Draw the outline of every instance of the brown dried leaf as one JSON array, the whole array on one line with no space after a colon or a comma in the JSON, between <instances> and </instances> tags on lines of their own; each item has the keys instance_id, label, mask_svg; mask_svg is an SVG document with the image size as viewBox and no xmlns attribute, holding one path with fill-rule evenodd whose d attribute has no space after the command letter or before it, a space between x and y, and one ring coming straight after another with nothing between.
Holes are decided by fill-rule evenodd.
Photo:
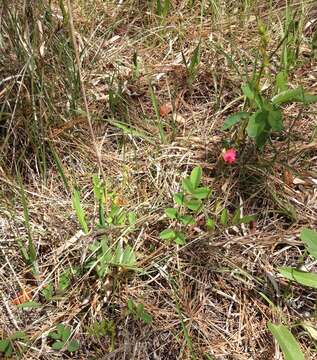
<instances>
[{"instance_id":1,"label":"brown dried leaf","mask_svg":"<svg viewBox=\"0 0 317 360\"><path fill-rule=\"evenodd\" d=\"M161 118L162 117L164 117L171 113L173 110L173 106L171 102L168 102L162 105L161 106L159 110Z\"/></svg>"},{"instance_id":2,"label":"brown dried leaf","mask_svg":"<svg viewBox=\"0 0 317 360\"><path fill-rule=\"evenodd\" d=\"M291 172L287 169L285 169L283 175L285 184L286 184L290 187L292 187L294 182L294 178Z\"/></svg>"}]
</instances>

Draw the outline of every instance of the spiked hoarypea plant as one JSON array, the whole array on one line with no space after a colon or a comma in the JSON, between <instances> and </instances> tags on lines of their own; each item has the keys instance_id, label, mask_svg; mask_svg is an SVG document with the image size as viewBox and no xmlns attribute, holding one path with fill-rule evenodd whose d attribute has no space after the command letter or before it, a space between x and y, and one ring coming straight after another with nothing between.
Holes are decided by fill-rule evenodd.
<instances>
[{"instance_id":1,"label":"spiked hoarypea plant","mask_svg":"<svg viewBox=\"0 0 317 360\"><path fill-rule=\"evenodd\" d=\"M202 169L200 167L196 167L192 170L191 174L182 181L182 191L174 194L173 197L175 203L175 207L165 209L165 214L171 222L172 227L164 230L160 233L161 239L174 242L179 245L184 245L186 240L184 231L187 226L195 224L196 221L194 215L201 209L204 199L208 198L211 192L210 188L200 186L202 173Z\"/></svg>"},{"instance_id":2,"label":"spiked hoarypea plant","mask_svg":"<svg viewBox=\"0 0 317 360\"><path fill-rule=\"evenodd\" d=\"M317 96L306 93L302 87L281 91L270 99L267 98L258 91L255 86L250 83L248 83L241 87L244 95L249 101L250 105L250 112L237 112L227 118L222 128L224 130L228 130L237 124L241 124L242 137L245 137L246 135L254 141L258 149L262 150L269 139L272 132L280 133L283 129L283 110L282 106L287 103L292 103L297 102L306 105L317 101Z\"/></svg>"},{"instance_id":3,"label":"spiked hoarypea plant","mask_svg":"<svg viewBox=\"0 0 317 360\"><path fill-rule=\"evenodd\" d=\"M222 129L227 130L240 123L238 134L238 141L243 142L247 136L254 141L258 149L261 151L269 140L272 133L280 133L283 129L283 105L290 103L299 103L306 105L317 102L317 96L307 93L302 86L295 88L291 88L288 83L288 74L291 64L284 59L289 59L292 53L292 64L295 60L292 48L294 44L290 40L291 31L293 23L289 25L285 35L275 50L268 55L269 45L268 31L262 22L259 26L260 41L259 46L259 54L258 58L262 60L259 68L257 59L254 65L254 70L251 77L245 73L245 80L242 86L242 91L244 96L247 100L247 107L246 111L237 112L228 117L225 122ZM280 66L280 70L273 79L275 80L271 87L275 89L272 97L265 95L264 90L259 84L265 75L265 69L269 69L270 60L282 45L282 60ZM270 76L265 78L266 81L273 77Z\"/></svg>"}]
</instances>

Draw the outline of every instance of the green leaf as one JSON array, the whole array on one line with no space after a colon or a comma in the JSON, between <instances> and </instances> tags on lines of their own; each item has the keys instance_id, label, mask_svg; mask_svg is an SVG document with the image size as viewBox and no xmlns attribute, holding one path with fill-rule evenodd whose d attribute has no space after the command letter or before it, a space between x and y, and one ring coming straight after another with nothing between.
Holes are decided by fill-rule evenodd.
<instances>
[{"instance_id":1,"label":"green leaf","mask_svg":"<svg viewBox=\"0 0 317 360\"><path fill-rule=\"evenodd\" d=\"M10 340L26 340L27 338L26 334L24 333L26 332L21 331L17 331L10 336Z\"/></svg>"},{"instance_id":2,"label":"green leaf","mask_svg":"<svg viewBox=\"0 0 317 360\"><path fill-rule=\"evenodd\" d=\"M178 232L177 231L176 236L174 240L175 243L179 245L184 245L186 243L185 236L183 233Z\"/></svg>"},{"instance_id":3,"label":"green leaf","mask_svg":"<svg viewBox=\"0 0 317 360\"><path fill-rule=\"evenodd\" d=\"M176 236L176 232L174 230L170 229L167 229L163 230L160 234L160 238L164 240L171 240L175 238Z\"/></svg>"},{"instance_id":4,"label":"green leaf","mask_svg":"<svg viewBox=\"0 0 317 360\"><path fill-rule=\"evenodd\" d=\"M17 305L18 308L23 309L31 309L29 308L33 309L40 308L42 305L40 303L33 301L30 301Z\"/></svg>"},{"instance_id":5,"label":"green leaf","mask_svg":"<svg viewBox=\"0 0 317 360\"><path fill-rule=\"evenodd\" d=\"M165 208L165 213L167 217L173 220L177 218L178 214L178 213L177 209L173 208L167 208L166 210Z\"/></svg>"},{"instance_id":6,"label":"green leaf","mask_svg":"<svg viewBox=\"0 0 317 360\"><path fill-rule=\"evenodd\" d=\"M198 211L200 208L202 204L201 200L197 199L192 199L190 200L185 203L185 206L189 209L193 211Z\"/></svg>"},{"instance_id":7,"label":"green leaf","mask_svg":"<svg viewBox=\"0 0 317 360\"><path fill-rule=\"evenodd\" d=\"M242 88L243 93L245 96L246 97L250 100L254 100L255 98L255 93L254 91L249 84L245 84L247 85L243 85Z\"/></svg>"},{"instance_id":8,"label":"green leaf","mask_svg":"<svg viewBox=\"0 0 317 360\"><path fill-rule=\"evenodd\" d=\"M280 92L287 90L287 82L288 76L286 71L285 70L281 70L276 76L276 87L279 93Z\"/></svg>"},{"instance_id":9,"label":"green leaf","mask_svg":"<svg viewBox=\"0 0 317 360\"><path fill-rule=\"evenodd\" d=\"M182 189L186 192L191 194L194 190L196 188L194 188L192 183L190 177L186 177L188 178L183 179L182 184Z\"/></svg>"},{"instance_id":10,"label":"green leaf","mask_svg":"<svg viewBox=\"0 0 317 360\"><path fill-rule=\"evenodd\" d=\"M252 115L249 119L247 127L247 132L249 137L254 138L258 137L261 132L263 132L266 126L267 121L268 113L266 110L265 110L258 111Z\"/></svg>"},{"instance_id":11,"label":"green leaf","mask_svg":"<svg viewBox=\"0 0 317 360\"><path fill-rule=\"evenodd\" d=\"M87 223L86 222L85 217L85 213L81 205L80 200L80 194L78 190L74 188L72 196L72 201L73 207L76 213L77 218L85 234L86 234L89 232Z\"/></svg>"},{"instance_id":12,"label":"green leaf","mask_svg":"<svg viewBox=\"0 0 317 360\"><path fill-rule=\"evenodd\" d=\"M215 228L215 221L213 219L209 218L208 218L206 222L206 226L208 231L213 231Z\"/></svg>"},{"instance_id":13,"label":"green leaf","mask_svg":"<svg viewBox=\"0 0 317 360\"><path fill-rule=\"evenodd\" d=\"M137 216L136 218L136 213L132 211L131 210L128 214L128 219L129 225L134 225L136 224Z\"/></svg>"},{"instance_id":14,"label":"green leaf","mask_svg":"<svg viewBox=\"0 0 317 360\"><path fill-rule=\"evenodd\" d=\"M67 347L67 351L72 352L74 352L78 350L80 346L79 342L76 340L71 340L68 345Z\"/></svg>"},{"instance_id":15,"label":"green leaf","mask_svg":"<svg viewBox=\"0 0 317 360\"><path fill-rule=\"evenodd\" d=\"M200 188L196 188L192 193L192 196L196 198L197 199L203 199L207 198L210 194L210 189L206 187L198 187Z\"/></svg>"},{"instance_id":16,"label":"green leaf","mask_svg":"<svg viewBox=\"0 0 317 360\"><path fill-rule=\"evenodd\" d=\"M247 112L237 112L227 118L224 123L222 127L223 132L224 131L229 129L241 121L241 119L244 119L249 117L251 115Z\"/></svg>"},{"instance_id":17,"label":"green leaf","mask_svg":"<svg viewBox=\"0 0 317 360\"><path fill-rule=\"evenodd\" d=\"M295 338L285 325L276 325L269 322L268 324L268 328L277 341L285 357L285 360L305 360L304 355L301 350L299 345Z\"/></svg>"},{"instance_id":18,"label":"green leaf","mask_svg":"<svg viewBox=\"0 0 317 360\"><path fill-rule=\"evenodd\" d=\"M268 112L268 121L273 131L278 132L282 131L283 127L282 118L282 114L280 110L272 110Z\"/></svg>"},{"instance_id":19,"label":"green leaf","mask_svg":"<svg viewBox=\"0 0 317 360\"><path fill-rule=\"evenodd\" d=\"M71 334L71 329L68 327L64 326L63 331L62 329L61 335L62 341L66 342L69 338Z\"/></svg>"},{"instance_id":20,"label":"green leaf","mask_svg":"<svg viewBox=\"0 0 317 360\"><path fill-rule=\"evenodd\" d=\"M256 220L256 216L252 215L247 215L243 217L239 220L240 225L241 224L246 224L251 222L255 220Z\"/></svg>"},{"instance_id":21,"label":"green leaf","mask_svg":"<svg viewBox=\"0 0 317 360\"><path fill-rule=\"evenodd\" d=\"M310 255L314 257L317 261L317 232L313 230L306 228L304 228L301 232L300 237L303 242L304 242Z\"/></svg>"},{"instance_id":22,"label":"green leaf","mask_svg":"<svg viewBox=\"0 0 317 360\"><path fill-rule=\"evenodd\" d=\"M220 223L225 226L226 225L228 224L228 219L229 215L228 214L228 210L225 208L224 208L221 213L220 219Z\"/></svg>"},{"instance_id":23,"label":"green leaf","mask_svg":"<svg viewBox=\"0 0 317 360\"><path fill-rule=\"evenodd\" d=\"M61 339L61 334L58 332L49 332L48 335L48 337L53 338L51 339L57 340Z\"/></svg>"},{"instance_id":24,"label":"green leaf","mask_svg":"<svg viewBox=\"0 0 317 360\"><path fill-rule=\"evenodd\" d=\"M247 84L242 86L242 90L244 95L252 102L254 101L259 109L263 107L262 106L263 101L260 95L252 88L250 84Z\"/></svg>"},{"instance_id":25,"label":"green leaf","mask_svg":"<svg viewBox=\"0 0 317 360\"><path fill-rule=\"evenodd\" d=\"M302 285L310 287L317 289L317 274L315 273L307 272L295 269L295 268L288 267L284 267L279 269L279 273L288 279L296 282Z\"/></svg>"},{"instance_id":26,"label":"green leaf","mask_svg":"<svg viewBox=\"0 0 317 360\"><path fill-rule=\"evenodd\" d=\"M127 308L128 306L129 313L133 313L135 306L135 305L132 299L128 299Z\"/></svg>"},{"instance_id":27,"label":"green leaf","mask_svg":"<svg viewBox=\"0 0 317 360\"><path fill-rule=\"evenodd\" d=\"M315 326L311 323L307 321L305 321L301 323L301 325L310 335L314 340L317 340L317 330Z\"/></svg>"},{"instance_id":28,"label":"green leaf","mask_svg":"<svg viewBox=\"0 0 317 360\"><path fill-rule=\"evenodd\" d=\"M0 340L0 352L4 353L10 345L10 341L6 339L4 340Z\"/></svg>"},{"instance_id":29,"label":"green leaf","mask_svg":"<svg viewBox=\"0 0 317 360\"><path fill-rule=\"evenodd\" d=\"M195 189L199 186L201 179L202 175L202 171L201 167L197 166L191 172L190 177L190 181L192 185L193 189Z\"/></svg>"},{"instance_id":30,"label":"green leaf","mask_svg":"<svg viewBox=\"0 0 317 360\"><path fill-rule=\"evenodd\" d=\"M173 197L176 204L182 206L184 204L185 196L182 192L177 192L179 193L175 193Z\"/></svg>"},{"instance_id":31,"label":"green leaf","mask_svg":"<svg viewBox=\"0 0 317 360\"><path fill-rule=\"evenodd\" d=\"M281 92L275 96L271 99L272 103L277 104L275 105L280 105L291 102L300 102L306 104L317 102L317 97L316 95L312 95L304 92L304 89L301 87L299 87L295 89L289 89Z\"/></svg>"},{"instance_id":32,"label":"green leaf","mask_svg":"<svg viewBox=\"0 0 317 360\"><path fill-rule=\"evenodd\" d=\"M66 342L61 341L57 341L52 344L52 349L56 350L60 350L64 347L65 343Z\"/></svg>"},{"instance_id":33,"label":"green leaf","mask_svg":"<svg viewBox=\"0 0 317 360\"><path fill-rule=\"evenodd\" d=\"M194 220L193 216L188 215L184 215L179 217L179 221L181 221L183 225L188 226L186 225L191 225L195 224L195 218Z\"/></svg>"}]
</instances>

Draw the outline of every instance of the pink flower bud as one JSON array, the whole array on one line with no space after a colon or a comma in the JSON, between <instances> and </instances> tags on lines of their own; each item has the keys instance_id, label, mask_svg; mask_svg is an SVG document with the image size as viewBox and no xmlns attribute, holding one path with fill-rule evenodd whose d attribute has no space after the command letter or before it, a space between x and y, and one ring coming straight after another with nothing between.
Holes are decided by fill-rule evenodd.
<instances>
[{"instance_id":1,"label":"pink flower bud","mask_svg":"<svg viewBox=\"0 0 317 360\"><path fill-rule=\"evenodd\" d=\"M232 148L227 150L223 152L223 158L226 163L231 164L235 163L237 158L237 153L235 149Z\"/></svg>"}]
</instances>

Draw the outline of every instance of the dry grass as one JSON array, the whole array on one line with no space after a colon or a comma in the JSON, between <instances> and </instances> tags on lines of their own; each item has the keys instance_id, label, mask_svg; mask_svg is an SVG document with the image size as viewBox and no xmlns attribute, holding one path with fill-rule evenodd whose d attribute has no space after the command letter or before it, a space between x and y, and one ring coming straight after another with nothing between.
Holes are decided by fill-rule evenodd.
<instances>
[{"instance_id":1,"label":"dry grass","mask_svg":"<svg viewBox=\"0 0 317 360\"><path fill-rule=\"evenodd\" d=\"M316 145L316 106L312 106L298 120L293 130L290 150L285 139L273 141L278 155L273 166L269 164L274 155L268 151L260 165L252 152L242 153L240 167L223 168L218 160L226 135L219 129L227 116L242 107L241 87L242 80L223 53L229 54L242 70L244 61L251 70L258 44L257 17L269 23L270 46L273 50L278 43L286 4L282 1L274 1L271 7L251 1L211 1L202 17L202 2L173 1L170 13L162 23L155 13L155 1L75 1L74 14L77 41L81 55L82 78L86 91L95 135L108 188L126 211L132 210L137 213L137 225L131 234L121 227L114 229L109 236L112 240L131 244L138 255L138 272L115 272L102 283L93 272L83 271L71 277L71 284L65 292L58 293L58 279L65 269L81 267L83 255L96 232L83 236L71 205L71 192L65 188L51 150L58 154L70 188L77 184L90 224L96 223L97 209L93 198L91 176L98 172L98 163L85 114L68 27L64 24L58 1L53 1L51 14L44 15L44 2L32 8L33 15L24 13L24 1L10 12L19 14L16 20L21 26L21 34L13 32L5 3L2 8L0 42L3 50L0 60L1 140L0 185L0 338L22 329L30 340L22 359L192 359L281 359L281 354L266 326L267 322L280 320L293 325L306 318L314 323L316 293L296 285L289 287L287 282L278 276L277 268L284 265L296 267L305 252L297 236L303 226L317 228ZM166 225L164 209L172 205L172 194L177 191L181 180L196 165L201 165L204 172L203 182L214 190L205 208L209 215L216 216L216 205L230 209L242 206L244 214L257 214L257 222L249 226L221 228L210 234L199 224L188 232L188 243L182 247L167 244L158 237ZM316 25L316 11L312 1L293 2L304 24L298 64L290 74L292 84L303 84L312 93L316 92L316 65L309 43ZM28 241L17 168L21 173L28 202L31 234L36 247L39 274L36 278L21 256L18 243ZM51 350L48 334L60 322L70 325L81 348L73 354ZM201 39L201 60L193 86L188 88L181 50L188 59ZM174 112L162 118L166 141L161 144L158 124L150 94L150 83L160 105L171 102ZM114 321L114 347L109 333L99 340L89 335L90 324L103 319ZM143 304L153 321L147 325L127 315L128 298ZM29 291L33 300L43 304L39 309L21 310L16 305L23 291ZM298 337L308 359L316 358L311 339L305 332L299 332ZM53 284L56 300L46 301L40 291L49 283ZM298 114L300 107L292 105L286 108L286 128ZM134 76L132 59L137 51L140 76ZM129 131L119 128L117 122L125 124ZM23 40L31 44L22 51ZM111 91L118 101L109 101ZM272 65L272 74L278 70Z\"/></svg>"}]
</instances>

